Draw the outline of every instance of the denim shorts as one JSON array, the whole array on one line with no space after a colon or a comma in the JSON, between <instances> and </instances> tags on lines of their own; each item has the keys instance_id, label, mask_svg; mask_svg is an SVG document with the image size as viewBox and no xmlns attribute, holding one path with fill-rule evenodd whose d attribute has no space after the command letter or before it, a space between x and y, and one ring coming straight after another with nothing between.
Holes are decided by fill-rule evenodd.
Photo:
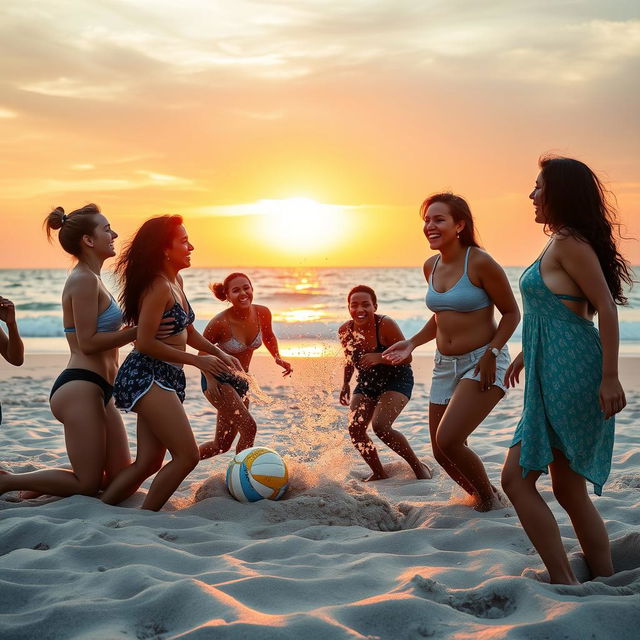
<instances>
[{"instance_id":1,"label":"denim shorts","mask_svg":"<svg viewBox=\"0 0 640 640\"><path fill-rule=\"evenodd\" d=\"M478 362L487 350L486 345L465 354L457 355L444 355L436 350L430 397L430 403L446 405L450 400L460 379L468 379L480 381L480 374L474 375L474 371ZM507 390L504 384L504 377L511 360L506 345L500 351L496 359L496 378L493 384L506 392Z\"/></svg>"}]
</instances>

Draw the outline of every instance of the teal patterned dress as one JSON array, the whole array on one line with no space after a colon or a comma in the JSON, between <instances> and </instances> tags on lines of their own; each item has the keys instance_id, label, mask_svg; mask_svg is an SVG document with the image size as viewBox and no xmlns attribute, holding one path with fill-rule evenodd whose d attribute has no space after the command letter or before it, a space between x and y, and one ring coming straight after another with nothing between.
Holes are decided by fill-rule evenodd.
<instances>
[{"instance_id":1,"label":"teal patterned dress","mask_svg":"<svg viewBox=\"0 0 640 640\"><path fill-rule=\"evenodd\" d=\"M540 272L540 258L521 275L520 286L524 308L522 337L525 372L524 408L511 445L521 444L520 465L523 470L523 478L531 469L546 472L548 464L553 461L552 447L560 450L567 458L571 468L593 484L595 493L599 496L610 471L614 436L615 418L605 419L599 405L599 390L602 373L602 350L598 331L593 323L575 314L560 301L559 297L571 298L555 294L545 285Z\"/></svg>"}]
</instances>

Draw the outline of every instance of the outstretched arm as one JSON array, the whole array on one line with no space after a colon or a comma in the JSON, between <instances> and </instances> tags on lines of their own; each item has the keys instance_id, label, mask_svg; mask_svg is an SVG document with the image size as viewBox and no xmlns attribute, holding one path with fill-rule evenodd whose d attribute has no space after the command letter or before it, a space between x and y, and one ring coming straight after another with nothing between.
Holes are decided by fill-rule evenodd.
<instances>
[{"instance_id":1,"label":"outstretched arm","mask_svg":"<svg viewBox=\"0 0 640 640\"><path fill-rule=\"evenodd\" d=\"M24 361L24 346L18 330L15 314L15 308L13 302L0 296L0 319L7 324L7 334L0 328L0 354L11 364L18 366L22 365Z\"/></svg>"},{"instance_id":2,"label":"outstretched arm","mask_svg":"<svg viewBox=\"0 0 640 640\"><path fill-rule=\"evenodd\" d=\"M216 357L223 362L229 367L238 371L244 371L241 364L238 359L225 352L201 334L191 324L187 329L187 344L201 353L204 352Z\"/></svg>"},{"instance_id":3,"label":"outstretched arm","mask_svg":"<svg viewBox=\"0 0 640 640\"><path fill-rule=\"evenodd\" d=\"M259 314L260 325L262 330L263 341L265 346L274 359L276 364L284 369L283 376L290 375L293 370L290 363L282 359L279 353L278 342L272 327L272 316L270 310L266 307L260 307Z\"/></svg>"},{"instance_id":4,"label":"outstretched arm","mask_svg":"<svg viewBox=\"0 0 640 640\"><path fill-rule=\"evenodd\" d=\"M382 358L386 363L394 365L402 364L409 361L412 353L415 348L436 338L437 330L437 321L434 314L420 331L410 338L406 340L401 340L395 343L382 353Z\"/></svg>"}]
</instances>

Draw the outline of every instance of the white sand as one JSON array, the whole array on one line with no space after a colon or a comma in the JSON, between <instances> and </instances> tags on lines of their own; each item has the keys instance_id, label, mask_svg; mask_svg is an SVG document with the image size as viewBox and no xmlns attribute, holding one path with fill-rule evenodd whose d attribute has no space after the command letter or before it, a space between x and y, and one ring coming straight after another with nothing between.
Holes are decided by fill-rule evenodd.
<instances>
[{"instance_id":1,"label":"white sand","mask_svg":"<svg viewBox=\"0 0 640 640\"><path fill-rule=\"evenodd\" d=\"M393 638L637 638L640 621L640 390L638 359L622 359L621 367L629 405L619 418L612 473L602 497L595 499L613 541L615 577L574 587L551 586L522 576L525 570L542 568L511 507L479 515L465 505L462 492L436 467L432 481L416 481L407 465L379 442L379 452L392 478L371 485L359 482L368 470L348 441L345 410L336 403L341 370L335 360L296 360L294 378L283 380L270 358L257 356L253 369L271 403L253 405L259 428L256 443L274 447L286 456L291 476L291 488L284 500L244 505L230 498L223 484L230 453L200 464L160 514L140 511L142 492L131 499L129 507L110 507L87 497L12 502L12 493L0 499L0 638L14 638L217 638ZM30 356L21 370L0 363L0 397L3 405L2 464L17 472L67 463L61 427L50 414L47 399L50 385L66 360L59 356ZM521 408L521 389L506 398L470 439L495 484ZM430 358L418 357L414 365L418 381L411 402L397 423L420 456L432 465L426 423ZM190 370L186 407L199 442L212 437L214 413L199 391L197 372ZM568 518L553 500L547 476L539 482L553 509L579 576L587 575ZM134 414L125 417L133 447Z\"/></svg>"}]
</instances>

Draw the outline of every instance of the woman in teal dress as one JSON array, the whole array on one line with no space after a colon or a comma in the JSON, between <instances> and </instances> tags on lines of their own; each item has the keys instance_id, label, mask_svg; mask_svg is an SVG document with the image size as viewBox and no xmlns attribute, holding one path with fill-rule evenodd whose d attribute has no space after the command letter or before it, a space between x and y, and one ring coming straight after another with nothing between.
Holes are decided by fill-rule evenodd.
<instances>
[{"instance_id":1,"label":"woman in teal dress","mask_svg":"<svg viewBox=\"0 0 640 640\"><path fill-rule=\"evenodd\" d=\"M528 536L543 560L552 583L577 584L576 578L563 547L559 529L551 511L536 488L538 476L550 470L554 495L571 520L593 577L611 575L613 571L608 537L603 521L588 495L587 481L593 484L594 492L599 496L610 471L614 432L614 415L624 408L626 401L618 376L618 326L616 304L624 304L623 283L632 283L629 267L616 248L613 231L614 211L597 176L582 162L566 158L541 158L539 175L531 196L535 212L535 220L551 232L550 240L541 255L522 275L520 283L524 309L523 332L523 352L514 359L505 376L507 387L516 385L523 367L526 371L523 413L515 433L502 475L502 486L513 504ZM598 313L599 332L591 319Z\"/></svg>"}]
</instances>

